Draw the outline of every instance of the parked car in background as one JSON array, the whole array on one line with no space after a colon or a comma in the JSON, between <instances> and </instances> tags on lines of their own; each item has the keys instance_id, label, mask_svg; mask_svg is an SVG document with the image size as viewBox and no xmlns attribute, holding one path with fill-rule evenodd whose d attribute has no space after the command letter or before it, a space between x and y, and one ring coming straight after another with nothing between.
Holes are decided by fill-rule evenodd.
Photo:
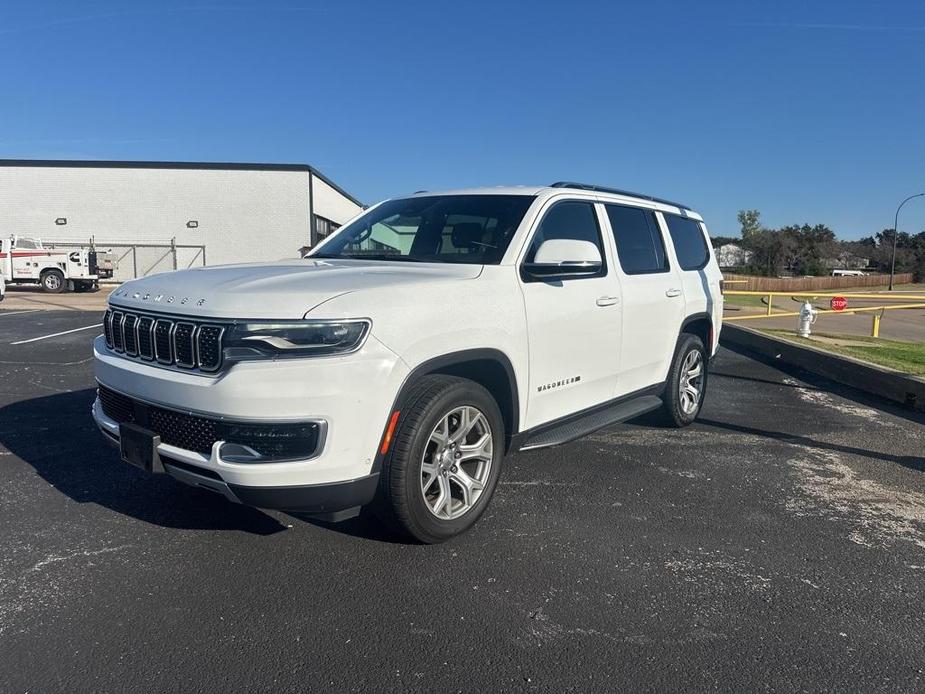
<instances>
[{"instance_id":1,"label":"parked car in background","mask_svg":"<svg viewBox=\"0 0 925 694\"><path fill-rule=\"evenodd\" d=\"M218 493L243 504L344 518L369 505L388 523L421 542L440 542L469 528L484 511L497 485L505 453L563 444L605 426L657 409L671 426L687 426L699 415L707 385L707 363L717 348L722 313L721 276L701 216L683 204L597 186L561 182L547 187L489 188L415 195L378 204L325 240L303 260L194 269L137 279L113 292L94 351L99 390L92 417L126 462Z\"/></svg>"}]
</instances>

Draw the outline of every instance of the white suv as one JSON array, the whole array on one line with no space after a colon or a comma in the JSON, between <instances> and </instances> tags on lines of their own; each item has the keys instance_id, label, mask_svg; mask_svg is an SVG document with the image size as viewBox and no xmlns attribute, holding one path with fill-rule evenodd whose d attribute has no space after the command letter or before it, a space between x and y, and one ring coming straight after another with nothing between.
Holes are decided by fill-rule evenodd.
<instances>
[{"instance_id":1,"label":"white suv","mask_svg":"<svg viewBox=\"0 0 925 694\"><path fill-rule=\"evenodd\" d=\"M596 186L559 182L549 187L490 188L415 195L383 202L362 213L299 260L184 270L131 281L113 293L94 352L99 390L92 417L128 463L218 492L238 503L342 519L369 505L403 532L423 542L443 541L474 524L494 493L506 452L563 444L605 426L657 409L676 427L692 423L701 408L707 381L707 362L717 347L722 311L721 276L701 217L682 204Z\"/></svg>"}]
</instances>

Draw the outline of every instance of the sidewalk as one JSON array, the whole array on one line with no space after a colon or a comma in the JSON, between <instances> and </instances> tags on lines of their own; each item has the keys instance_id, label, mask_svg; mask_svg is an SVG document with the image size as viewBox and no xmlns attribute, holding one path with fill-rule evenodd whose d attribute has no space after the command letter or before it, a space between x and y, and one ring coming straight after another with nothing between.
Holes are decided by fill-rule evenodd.
<instances>
[{"instance_id":1,"label":"sidewalk","mask_svg":"<svg viewBox=\"0 0 925 694\"><path fill-rule=\"evenodd\" d=\"M119 285L102 285L98 291L78 293L68 292L57 294L44 292L40 287L28 285L20 286L6 284L6 298L0 304L0 310L6 311L35 310L62 310L103 312L106 308L109 295Z\"/></svg>"},{"instance_id":2,"label":"sidewalk","mask_svg":"<svg viewBox=\"0 0 925 694\"><path fill-rule=\"evenodd\" d=\"M904 285L894 292L882 292L884 299L849 299L849 309L841 314L820 314L812 328L813 332L835 333L843 335L870 336L874 312L851 313L850 308L904 303L903 294L925 294L925 288L921 285ZM925 342L925 309L885 310L880 326L880 337L887 339L914 342ZM778 318L757 319L733 323L741 326L759 330L772 329L796 330L797 320L796 315ZM756 297L739 297L732 295L726 297L725 317L748 315L764 315L767 307L737 306L735 300L751 300L753 304ZM794 301L787 295L774 295L774 312L800 311L801 302ZM828 299L820 297L812 302L815 307L827 307ZM853 289L844 293L867 293L867 290Z\"/></svg>"}]
</instances>

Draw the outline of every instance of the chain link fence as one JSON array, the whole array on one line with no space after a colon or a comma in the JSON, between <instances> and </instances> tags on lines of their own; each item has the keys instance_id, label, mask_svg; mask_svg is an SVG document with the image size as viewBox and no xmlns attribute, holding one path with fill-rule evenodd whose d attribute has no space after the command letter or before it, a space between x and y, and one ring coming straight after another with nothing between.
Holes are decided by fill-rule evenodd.
<instances>
[{"instance_id":1,"label":"chain link fence","mask_svg":"<svg viewBox=\"0 0 925 694\"><path fill-rule=\"evenodd\" d=\"M88 243L69 241L44 241L45 248L75 249L85 249L109 253L108 259L113 262L113 277L101 281L119 283L132 279L162 272L202 266L206 265L206 246L200 245L176 244L173 238L170 243L103 243L94 240Z\"/></svg>"}]
</instances>

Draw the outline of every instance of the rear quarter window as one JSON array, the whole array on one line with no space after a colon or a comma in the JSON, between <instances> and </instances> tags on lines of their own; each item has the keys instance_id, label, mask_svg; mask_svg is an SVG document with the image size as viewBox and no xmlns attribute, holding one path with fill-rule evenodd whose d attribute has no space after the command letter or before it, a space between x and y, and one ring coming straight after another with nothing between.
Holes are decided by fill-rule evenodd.
<instances>
[{"instance_id":1,"label":"rear quarter window","mask_svg":"<svg viewBox=\"0 0 925 694\"><path fill-rule=\"evenodd\" d=\"M684 270L698 270L703 268L709 260L709 251L704 233L699 222L693 219L665 213L664 215L680 267Z\"/></svg>"}]
</instances>

